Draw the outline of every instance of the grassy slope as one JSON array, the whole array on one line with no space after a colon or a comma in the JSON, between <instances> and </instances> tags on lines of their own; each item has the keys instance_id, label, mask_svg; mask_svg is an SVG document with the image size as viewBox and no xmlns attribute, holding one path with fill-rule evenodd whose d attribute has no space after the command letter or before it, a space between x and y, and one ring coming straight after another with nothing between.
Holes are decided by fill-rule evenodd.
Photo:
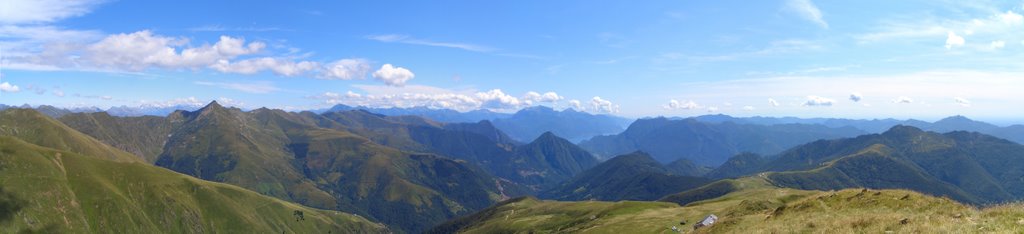
<instances>
[{"instance_id":1,"label":"grassy slope","mask_svg":"<svg viewBox=\"0 0 1024 234\"><path fill-rule=\"evenodd\" d=\"M255 233L314 233L327 231L340 232L387 232L382 225L372 223L360 217L339 212L311 209L265 196L234 186L204 181L145 164L108 161L38 146L10 137L0 137L0 183L8 204L14 204L15 212L6 219L0 214L0 232L36 231L51 232L176 233L218 232ZM302 211L305 219L297 222L294 211Z\"/></svg>"},{"instance_id":2,"label":"grassy slope","mask_svg":"<svg viewBox=\"0 0 1024 234\"><path fill-rule=\"evenodd\" d=\"M1024 205L1012 204L978 210L945 198L937 198L906 190L872 190L850 189L838 191L813 191L777 188L758 176L724 181L733 184L735 190L727 195L682 206L668 202L554 202L525 198L503 203L470 216L451 221L439 227L434 231L458 230L467 233L543 233L566 232L607 233L670 233L673 225L690 232L693 223L710 214L719 216L719 222L712 227L697 230L702 233L790 233L794 232L833 233L881 233L889 230L898 233L917 232L921 233L950 232L958 233L984 231L1024 232ZM683 219L689 221L685 226L678 223Z\"/></svg>"},{"instance_id":3,"label":"grassy slope","mask_svg":"<svg viewBox=\"0 0 1024 234\"><path fill-rule=\"evenodd\" d=\"M362 215L386 224L395 232L420 232L452 217L487 207L501 198L492 177L480 170L452 160L431 155L407 152L384 146L344 130L316 127L318 119L313 116L294 115L280 110L259 109L248 112L212 104L195 112L181 112L184 121L180 128L174 131L156 165L201 178L238 185L260 193L323 209L335 209ZM361 122L353 120L353 124L379 125L396 124L359 111L354 117L370 119Z\"/></svg>"},{"instance_id":4,"label":"grassy slope","mask_svg":"<svg viewBox=\"0 0 1024 234\"><path fill-rule=\"evenodd\" d=\"M96 112L94 113L75 113L62 116L58 120L70 127L103 142L141 157L152 164L162 152L164 144L168 139L171 132L176 125L171 119L181 119L152 116L128 117L114 117L105 112Z\"/></svg>"},{"instance_id":5,"label":"grassy slope","mask_svg":"<svg viewBox=\"0 0 1024 234\"><path fill-rule=\"evenodd\" d=\"M137 156L110 146L77 131L32 109L19 109L15 108L0 111L0 136L11 136L38 145L59 150L63 150L106 159L125 162L142 162L143 160Z\"/></svg>"}]
</instances>

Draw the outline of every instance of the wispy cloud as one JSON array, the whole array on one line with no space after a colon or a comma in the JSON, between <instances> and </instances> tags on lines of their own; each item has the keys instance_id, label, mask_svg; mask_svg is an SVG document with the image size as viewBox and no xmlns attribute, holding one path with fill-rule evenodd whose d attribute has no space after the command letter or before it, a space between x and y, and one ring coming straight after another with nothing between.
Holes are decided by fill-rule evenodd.
<instances>
[{"instance_id":1,"label":"wispy cloud","mask_svg":"<svg viewBox=\"0 0 1024 234\"><path fill-rule=\"evenodd\" d=\"M0 8L0 23L7 24L36 23L47 23L71 17L80 16L91 12L93 8L103 2L102 0L84 0L74 1L52 0L5 0L3 4L3 8Z\"/></svg>"},{"instance_id":2,"label":"wispy cloud","mask_svg":"<svg viewBox=\"0 0 1024 234\"><path fill-rule=\"evenodd\" d=\"M821 11L814 3L809 0L787 0L784 7L785 10L795 13L798 16L806 20L814 23L818 25L823 28L829 28L828 23L823 19L823 15Z\"/></svg>"},{"instance_id":3,"label":"wispy cloud","mask_svg":"<svg viewBox=\"0 0 1024 234\"><path fill-rule=\"evenodd\" d=\"M1024 31L1018 30L1024 22L1024 16L1017 12L1018 8L1001 11L997 10L992 7L977 7L976 11L963 13L969 17L954 18L939 16L932 14L910 14L893 18L884 19L876 23L869 32L853 36L861 43L869 43L895 41L922 40L933 41L940 40L945 37L947 47L964 45L960 42L971 41L972 37L986 40L975 40L986 42L1003 38L1018 38L1024 35ZM985 49L988 45L979 45L978 49Z\"/></svg>"},{"instance_id":4,"label":"wispy cloud","mask_svg":"<svg viewBox=\"0 0 1024 234\"><path fill-rule=\"evenodd\" d=\"M973 113L981 113L1010 116L1023 115L1024 111L1016 110L1008 110L1002 107L1024 105L1024 101L1012 98L1018 96L1020 87L1024 87L1024 80L1018 79L1024 75L1018 72L1003 72L956 70L934 70L930 71L885 75L874 75L788 76L769 78L684 83L672 90L677 93L686 93L685 98L698 102L711 102L725 100L742 105L773 107L781 103L774 111L781 111L793 114L805 113L814 114L802 109L795 109L804 106L831 106L831 113L849 113L858 115L897 116L911 117L912 113L923 114L927 113L939 115L958 114L957 109L946 109L913 104L947 104L951 107L964 106L967 102L971 105ZM837 102L834 97L851 97L851 102ZM969 97L970 101L952 99L955 97ZM871 103L871 110L864 109L867 103ZM763 101L769 99L768 104Z\"/></svg>"},{"instance_id":5,"label":"wispy cloud","mask_svg":"<svg viewBox=\"0 0 1024 234\"><path fill-rule=\"evenodd\" d=\"M417 45L431 46L438 47L453 48L476 52L491 52L497 50L491 47L473 44L452 42L441 42L415 38L406 35L390 34L386 34L384 35L371 35L366 37L367 39L389 43L399 43Z\"/></svg>"},{"instance_id":6,"label":"wispy cloud","mask_svg":"<svg viewBox=\"0 0 1024 234\"><path fill-rule=\"evenodd\" d=\"M217 82L195 81L194 84L206 86L210 86L222 88L227 89L236 90L249 93L262 94L270 93L282 90L277 87L270 82L265 81L259 82L238 83L226 82Z\"/></svg>"}]
</instances>

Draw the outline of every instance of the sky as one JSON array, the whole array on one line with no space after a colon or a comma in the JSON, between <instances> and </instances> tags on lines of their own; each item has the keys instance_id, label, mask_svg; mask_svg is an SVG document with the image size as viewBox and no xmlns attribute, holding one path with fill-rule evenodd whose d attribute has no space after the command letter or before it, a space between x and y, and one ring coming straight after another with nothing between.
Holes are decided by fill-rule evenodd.
<instances>
[{"instance_id":1,"label":"sky","mask_svg":"<svg viewBox=\"0 0 1024 234\"><path fill-rule=\"evenodd\" d=\"M202 106L212 100L242 109L264 107L297 110L325 108L337 104L389 107L423 106L464 111L483 109L508 113L534 104L630 117L707 115L872 118L914 118L932 120L956 114L994 122L1024 122L1024 55L1024 1L833 1L811 0L753 1L489 1L245 1L108 1L6 0L0 3L0 103L108 108L112 106Z\"/></svg>"}]
</instances>

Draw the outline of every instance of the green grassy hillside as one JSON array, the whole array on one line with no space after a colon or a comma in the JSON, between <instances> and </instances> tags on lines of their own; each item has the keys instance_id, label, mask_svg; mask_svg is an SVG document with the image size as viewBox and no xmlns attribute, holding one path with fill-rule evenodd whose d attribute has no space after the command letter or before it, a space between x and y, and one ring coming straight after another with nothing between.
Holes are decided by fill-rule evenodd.
<instances>
[{"instance_id":1,"label":"green grassy hillside","mask_svg":"<svg viewBox=\"0 0 1024 234\"><path fill-rule=\"evenodd\" d=\"M348 233L357 232L378 233L389 232L383 225L372 223L361 217L340 212L312 209L266 196L234 186L200 180L164 169L137 162L118 162L84 156L73 152L52 149L34 145L12 137L0 137L0 233L29 232L60 233L326 233Z\"/></svg>"},{"instance_id":2,"label":"green grassy hillside","mask_svg":"<svg viewBox=\"0 0 1024 234\"><path fill-rule=\"evenodd\" d=\"M769 177L779 186L806 189L836 189L856 187L909 189L937 196L948 196L961 202L978 205L999 203L1016 200L1024 196L1024 165L1015 162L1024 161L1024 145L982 134L965 132L952 132L943 134L928 132L910 126L897 126L881 134L864 135L854 138L831 140L821 140L799 146L763 160L755 155L739 155L708 175L718 177L732 177L770 171Z\"/></svg>"},{"instance_id":3,"label":"green grassy hillside","mask_svg":"<svg viewBox=\"0 0 1024 234\"><path fill-rule=\"evenodd\" d=\"M338 119L354 127L346 127L331 120L303 114L297 115L279 110L259 109L248 112L212 104L193 112L180 112L182 124L174 130L156 164L186 174L209 180L233 184L265 194L318 208L337 210L359 214L388 225L396 232L419 232L450 218L484 208L503 197L494 177L470 164L425 153L408 152L382 145L347 130L358 128L363 133L373 136L391 136L395 138L377 139L385 141L403 136L391 131L404 129L387 127L403 125L366 112L355 112ZM336 129L318 127L336 125Z\"/></svg>"},{"instance_id":4,"label":"green grassy hillside","mask_svg":"<svg viewBox=\"0 0 1024 234\"><path fill-rule=\"evenodd\" d=\"M97 112L93 113L73 113L62 116L58 120L72 128L99 140L107 144L139 156L151 164L163 151L163 147L172 131L177 125L171 118L152 116L130 117L114 117L105 112Z\"/></svg>"},{"instance_id":5,"label":"green grassy hillside","mask_svg":"<svg viewBox=\"0 0 1024 234\"><path fill-rule=\"evenodd\" d=\"M725 195L680 206L671 202L600 202L596 201L574 202L543 201L532 198L519 198L502 203L472 215L453 220L433 229L433 233L558 233L573 232L596 233L675 233L670 229L674 226L685 232L708 233L883 233L891 231L897 233L931 233L1024 232L1024 204L1011 204L982 209L973 208L946 198L939 198L905 190L883 190L849 189L837 191L810 191L774 187L762 178L753 177L726 181L734 187ZM715 225L693 231L692 224L713 213L720 218Z\"/></svg>"},{"instance_id":6,"label":"green grassy hillside","mask_svg":"<svg viewBox=\"0 0 1024 234\"><path fill-rule=\"evenodd\" d=\"M110 146L77 131L35 110L13 108L0 111L0 136L11 136L41 146L78 153L94 157L125 162L143 162L141 158L119 149Z\"/></svg>"},{"instance_id":7,"label":"green grassy hillside","mask_svg":"<svg viewBox=\"0 0 1024 234\"><path fill-rule=\"evenodd\" d=\"M610 201L631 200L654 200L669 194L701 186L712 181L705 178L674 175L667 169L644 152L635 152L630 154L620 155L583 172L558 186L542 191L538 196L543 198L567 201L594 200Z\"/></svg>"}]
</instances>

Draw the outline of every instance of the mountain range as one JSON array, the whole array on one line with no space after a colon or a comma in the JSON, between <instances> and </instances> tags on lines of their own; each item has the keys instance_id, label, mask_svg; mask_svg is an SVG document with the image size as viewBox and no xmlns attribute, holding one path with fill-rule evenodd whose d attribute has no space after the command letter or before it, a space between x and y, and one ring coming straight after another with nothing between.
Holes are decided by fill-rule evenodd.
<instances>
[{"instance_id":1,"label":"mountain range","mask_svg":"<svg viewBox=\"0 0 1024 234\"><path fill-rule=\"evenodd\" d=\"M1017 163L1024 159L1024 146L1011 141L975 132L957 131L945 133L928 132L914 127L900 125L880 134L871 134L851 138L815 141L763 159L748 155L741 155L708 174L721 178L742 176L769 171L763 175L777 185L791 188L825 190L857 187L909 189L938 196L945 196L970 204L990 204L1016 200L1024 197L1024 183L1020 180L1024 175L1024 166Z\"/></svg>"},{"instance_id":2,"label":"mountain range","mask_svg":"<svg viewBox=\"0 0 1024 234\"><path fill-rule=\"evenodd\" d=\"M571 179L556 187L540 192L538 198L568 201L596 200L607 201L636 200L655 200L666 195L698 187L710 182L710 180L700 177L676 175L670 170L643 152L634 152L629 154L617 156L577 175Z\"/></svg>"},{"instance_id":3,"label":"mountain range","mask_svg":"<svg viewBox=\"0 0 1024 234\"><path fill-rule=\"evenodd\" d=\"M1024 143L1024 125L1017 124L1008 126L1000 126L967 118L959 115L947 117L934 122L930 122L913 119L906 120L888 119L872 119L868 120L831 118L809 118L805 119L792 117L782 117L778 118L772 117L734 117L726 115L705 115L696 117L699 121L716 123L729 122L744 124L771 125L784 124L817 124L835 128L844 127L853 127L869 133L880 133L898 125L912 126L925 130L943 133L953 131L969 131L982 133L1006 139L1020 143Z\"/></svg>"},{"instance_id":4,"label":"mountain range","mask_svg":"<svg viewBox=\"0 0 1024 234\"><path fill-rule=\"evenodd\" d=\"M308 208L226 184L205 181L148 164L138 157L102 143L34 110L28 109L9 109L0 112L0 225L0 232L52 233L73 232L163 233L239 232L316 232L320 231L386 233L391 231L381 225L352 214Z\"/></svg>"},{"instance_id":5,"label":"mountain range","mask_svg":"<svg viewBox=\"0 0 1024 234\"><path fill-rule=\"evenodd\" d=\"M440 110L391 108L386 111L340 106L320 112L229 108L213 102L199 109L175 111L164 116L117 116L104 111L69 110L48 106L29 109L7 106L0 113L0 171L0 222L15 225L4 231L71 232L108 230L122 232L323 232L421 232L431 230L519 230L488 215L508 211L510 204L523 206L526 213L506 217L525 220L575 208L595 218L536 224L561 230L590 229L576 224L610 225L606 219L633 212L648 215L671 210L697 215L689 207L727 212L723 216L744 220L755 214L786 215L779 207L810 204L778 193L826 196L819 192L857 188L910 190L924 194L907 196L941 196L966 205L989 206L1024 198L1024 167L1012 162L1024 161L1024 147L1012 140L1016 126L1002 127L955 116L932 123L922 121L771 118L761 117L739 118L717 115L688 118L646 118L635 121L622 131L627 119L542 107L529 108L498 118L451 122L424 117L436 111L437 116L469 116L465 113ZM749 196L767 196L777 200L731 200ZM46 178L45 182L30 183L23 174ZM562 134L588 138L578 145ZM554 203L521 196L536 196L570 203ZM502 229L467 229L498 224ZM885 131L873 132L879 127L896 123Z\"/></svg>"},{"instance_id":6,"label":"mountain range","mask_svg":"<svg viewBox=\"0 0 1024 234\"><path fill-rule=\"evenodd\" d=\"M207 180L237 185L260 193L317 208L352 212L386 224L397 232L418 232L450 218L480 209L505 198L529 194L555 185L597 164L597 160L590 153L551 133L545 133L525 145L512 139L486 120L474 123L443 123L417 116L386 116L362 110L337 111L318 114L311 112L288 112L263 108L247 111L212 103L196 111L177 111L167 116L116 117L103 112L65 114L59 119L62 123L103 143L133 154L137 160Z\"/></svg>"},{"instance_id":7,"label":"mountain range","mask_svg":"<svg viewBox=\"0 0 1024 234\"><path fill-rule=\"evenodd\" d=\"M600 136L581 142L580 146L592 152L599 157L607 157L639 150L649 153L657 161L665 163L683 159L690 160L698 165L715 167L723 163L730 157L739 153L748 152L763 154L772 154L800 144L820 139L830 139L860 135L863 131L851 127L833 128L820 125L796 124L761 125L726 122L717 123L705 122L692 118L674 120L660 117L636 120L624 132L614 135Z\"/></svg>"}]
</instances>

